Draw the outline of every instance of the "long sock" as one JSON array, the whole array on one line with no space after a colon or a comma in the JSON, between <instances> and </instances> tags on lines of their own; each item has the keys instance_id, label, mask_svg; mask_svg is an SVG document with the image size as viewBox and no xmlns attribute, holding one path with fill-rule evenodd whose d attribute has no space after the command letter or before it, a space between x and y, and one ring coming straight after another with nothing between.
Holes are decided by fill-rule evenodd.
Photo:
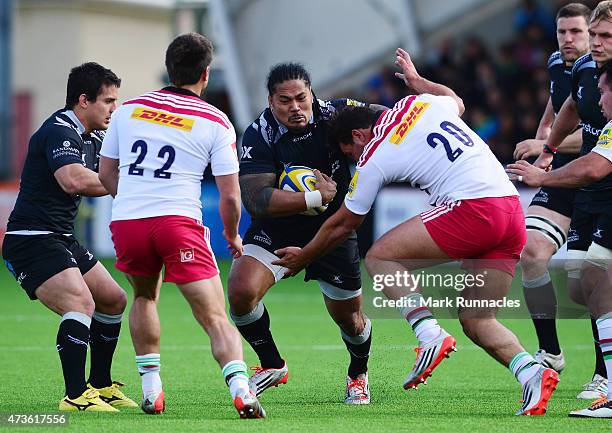
<instances>
[{"instance_id":1,"label":"long sock","mask_svg":"<svg viewBox=\"0 0 612 433\"><path fill-rule=\"evenodd\" d=\"M600 345L600 336L596 319L591 319L591 323L594 341L595 353L595 366L594 375L597 374L605 378L608 378L605 364L604 359Z\"/></svg>"},{"instance_id":2,"label":"long sock","mask_svg":"<svg viewBox=\"0 0 612 433\"><path fill-rule=\"evenodd\" d=\"M87 355L87 343L89 338L91 318L85 314L78 312L67 312L62 317L56 340L58 353L60 358L64 377L66 394L69 398L73 399L79 396L87 389L85 379L85 367Z\"/></svg>"},{"instance_id":3,"label":"long sock","mask_svg":"<svg viewBox=\"0 0 612 433\"><path fill-rule=\"evenodd\" d=\"M597 325L599 333L599 345L600 345L607 372L607 377L612 376L612 312L610 312L601 316L597 321ZM612 400L612 388L608 387L607 399Z\"/></svg>"},{"instance_id":4,"label":"long sock","mask_svg":"<svg viewBox=\"0 0 612 433\"><path fill-rule=\"evenodd\" d=\"M280 368L285 364L279 353L270 330L270 319L266 307L260 301L251 312L241 316L231 314L232 319L243 337L251 346L258 356L263 368Z\"/></svg>"},{"instance_id":5,"label":"long sock","mask_svg":"<svg viewBox=\"0 0 612 433\"><path fill-rule=\"evenodd\" d=\"M557 334L556 323L557 301L554 288L548 270L545 274L532 280L524 280L523 284L525 300L531 316L536 332L540 349L542 349L551 354L557 355L561 353Z\"/></svg>"},{"instance_id":6,"label":"long sock","mask_svg":"<svg viewBox=\"0 0 612 433\"><path fill-rule=\"evenodd\" d=\"M136 356L136 363L138 371L141 376L142 391L145 396L153 392L158 392L162 390L162 384L160 376L161 361L160 360L160 354L156 353L149 353L151 354L139 355Z\"/></svg>"},{"instance_id":7,"label":"long sock","mask_svg":"<svg viewBox=\"0 0 612 433\"><path fill-rule=\"evenodd\" d=\"M90 357L91 361L90 369L89 382L94 388L102 388L112 385L111 372L112 360L117 344L121 327L122 314L114 315L109 315L95 311L93 315L90 330L90 342L91 353Z\"/></svg>"},{"instance_id":8,"label":"long sock","mask_svg":"<svg viewBox=\"0 0 612 433\"><path fill-rule=\"evenodd\" d=\"M356 379L361 374L365 374L367 371L367 365L369 358L371 342L371 331L372 327L370 319L364 316L365 318L365 325L363 331L359 334L355 336L350 336L341 329L341 334L350 356L350 362L348 372L348 376L352 379Z\"/></svg>"},{"instance_id":9,"label":"long sock","mask_svg":"<svg viewBox=\"0 0 612 433\"><path fill-rule=\"evenodd\" d=\"M231 393L232 399L236 398L237 395L243 395L249 392L248 376L246 363L241 360L231 360L222 369L222 373Z\"/></svg>"},{"instance_id":10,"label":"long sock","mask_svg":"<svg viewBox=\"0 0 612 433\"><path fill-rule=\"evenodd\" d=\"M542 366L536 362L532 356L526 352L518 352L512 359L508 367L510 370L521 384L522 386L532 378L539 370Z\"/></svg>"},{"instance_id":11,"label":"long sock","mask_svg":"<svg viewBox=\"0 0 612 433\"><path fill-rule=\"evenodd\" d=\"M427 343L438 337L441 331L441 328L433 315L425 305L424 301L421 295L417 293L406 296L404 306L400 308L400 314L407 320L414 332L419 342Z\"/></svg>"}]
</instances>

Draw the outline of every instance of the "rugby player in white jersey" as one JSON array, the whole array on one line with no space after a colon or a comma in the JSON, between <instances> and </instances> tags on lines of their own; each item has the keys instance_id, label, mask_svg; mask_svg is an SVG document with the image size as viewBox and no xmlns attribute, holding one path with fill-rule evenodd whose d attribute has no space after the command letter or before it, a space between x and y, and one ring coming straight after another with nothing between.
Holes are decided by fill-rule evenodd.
<instances>
[{"instance_id":1,"label":"rugby player in white jersey","mask_svg":"<svg viewBox=\"0 0 612 433\"><path fill-rule=\"evenodd\" d=\"M101 149L100 180L114 198L111 227L117 258L116 267L125 273L133 288L135 298L130 313L130 329L136 354L136 363L142 378L142 409L147 413L161 413L165 406L160 374L160 326L157 307L161 282L161 269L165 266L164 280L175 283L191 306L194 316L210 337L213 356L219 364L237 410L242 418L260 418L266 415L249 386L239 333L228 321L225 310L223 289L217 265L210 245L208 228L202 224L200 195L203 173L210 162L220 196L219 209L224 228L223 234L234 257L239 257L244 249L237 229L240 218L240 193L234 128L224 113L200 98L208 82L213 47L209 40L195 32L178 36L166 50L166 66L172 86L148 93L126 102L115 113Z\"/></svg>"},{"instance_id":2,"label":"rugby player in white jersey","mask_svg":"<svg viewBox=\"0 0 612 433\"><path fill-rule=\"evenodd\" d=\"M402 71L398 76L419 95L406 97L381 115L363 107L346 108L335 118L335 137L342 151L357 161L357 169L342 207L321 228L313 240L302 249L290 247L275 252L283 258L276 263L288 268L287 273L293 274L340 242L364 220L382 186L392 182L407 182L431 194L430 203L436 207L397 226L377 240L366 255L365 264L371 276L403 274L421 266L424 260L439 262L461 260L463 267L483 278L484 287L470 286L460 294L464 299L481 301L482 308L459 308L459 318L466 335L498 361L509 368L523 387L523 403L516 415L540 415L545 413L548 401L558 382L558 372L539 364L523 349L515 335L496 320L497 305L508 292L526 237L524 218L517 191L488 147L459 117L464 109L462 100L449 88L429 81L419 76L407 52L398 48L396 62ZM429 377L434 368L455 348L455 339L440 327L418 292L395 283L382 289L389 299L402 301L401 315L409 322L419 341L416 361L404 384L404 389L415 388Z\"/></svg>"}]
</instances>

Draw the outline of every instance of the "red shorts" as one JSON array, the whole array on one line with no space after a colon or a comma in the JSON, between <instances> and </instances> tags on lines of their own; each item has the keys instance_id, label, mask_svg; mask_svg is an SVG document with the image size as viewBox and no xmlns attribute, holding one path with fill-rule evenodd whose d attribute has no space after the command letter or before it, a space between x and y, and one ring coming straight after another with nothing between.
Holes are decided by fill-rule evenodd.
<instances>
[{"instance_id":1,"label":"red shorts","mask_svg":"<svg viewBox=\"0 0 612 433\"><path fill-rule=\"evenodd\" d=\"M527 238L523 212L518 196L507 196L495 198L484 198L464 200L437 207L420 215L423 223L434 241L441 249L453 259L463 261L463 268L489 268L498 269L513 275ZM478 263L476 260L487 261Z\"/></svg>"},{"instance_id":2,"label":"red shorts","mask_svg":"<svg viewBox=\"0 0 612 433\"><path fill-rule=\"evenodd\" d=\"M182 216L161 216L156 217L128 220L111 221L110 227L117 257L116 268L125 273L137 276L157 276L164 265L165 269L164 281L183 284L213 277L220 274L209 242L210 236L209 229L200 222L194 219Z\"/></svg>"}]
</instances>

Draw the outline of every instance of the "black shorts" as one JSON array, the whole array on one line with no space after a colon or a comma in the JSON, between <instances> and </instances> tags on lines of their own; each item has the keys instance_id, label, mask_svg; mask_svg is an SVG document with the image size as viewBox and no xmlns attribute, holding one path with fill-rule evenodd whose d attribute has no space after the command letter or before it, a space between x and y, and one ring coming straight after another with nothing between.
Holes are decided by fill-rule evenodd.
<instances>
[{"instance_id":1,"label":"black shorts","mask_svg":"<svg viewBox=\"0 0 612 433\"><path fill-rule=\"evenodd\" d=\"M97 262L93 255L72 236L67 236L59 234L31 235L17 235L7 234L4 238L2 249L3 258L7 267L32 300L37 300L35 292L40 285L53 276L66 269L78 266L82 276L94 267Z\"/></svg>"},{"instance_id":2,"label":"black shorts","mask_svg":"<svg viewBox=\"0 0 612 433\"><path fill-rule=\"evenodd\" d=\"M592 242L609 249L612 249L612 213L599 211L595 212L587 210L577 205L572 215L568 236L568 243L567 241L568 250L574 250L587 251Z\"/></svg>"},{"instance_id":3,"label":"black shorts","mask_svg":"<svg viewBox=\"0 0 612 433\"><path fill-rule=\"evenodd\" d=\"M361 290L360 258L356 233L354 234L325 256L307 266L304 281L315 280L321 280L341 289L351 291ZM304 247L312 238L315 233L305 233L297 234L273 229L269 227L263 228L254 226L250 226L243 239L243 244L254 244L273 254L275 250L289 246Z\"/></svg>"},{"instance_id":4,"label":"black shorts","mask_svg":"<svg viewBox=\"0 0 612 433\"><path fill-rule=\"evenodd\" d=\"M542 187L536 194L531 201L530 206L540 206L570 218L572 217L574 205L574 199L576 190L574 189L552 188Z\"/></svg>"}]
</instances>

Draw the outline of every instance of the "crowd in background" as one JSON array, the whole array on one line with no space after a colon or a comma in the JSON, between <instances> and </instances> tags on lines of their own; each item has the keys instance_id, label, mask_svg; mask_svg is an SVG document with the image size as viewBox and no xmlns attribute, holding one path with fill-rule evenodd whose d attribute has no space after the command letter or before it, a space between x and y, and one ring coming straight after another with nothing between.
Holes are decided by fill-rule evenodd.
<instances>
[{"instance_id":1,"label":"crowd in background","mask_svg":"<svg viewBox=\"0 0 612 433\"><path fill-rule=\"evenodd\" d=\"M513 15L514 37L492 50L478 37L470 36L462 40L445 40L435 49L418 59L417 67L422 76L450 87L464 100L466 110L463 119L485 140L502 163L510 163L515 145L523 139L533 138L549 96L549 79L547 69L547 62L549 55L558 49L555 32L555 15L557 10L571 1L561 1L548 9L531 0L525 0L519 6ZM410 92L401 81L394 77L395 67L390 65L369 79L361 96L365 101L389 106ZM582 2L593 8L598 2Z\"/></svg>"}]
</instances>

